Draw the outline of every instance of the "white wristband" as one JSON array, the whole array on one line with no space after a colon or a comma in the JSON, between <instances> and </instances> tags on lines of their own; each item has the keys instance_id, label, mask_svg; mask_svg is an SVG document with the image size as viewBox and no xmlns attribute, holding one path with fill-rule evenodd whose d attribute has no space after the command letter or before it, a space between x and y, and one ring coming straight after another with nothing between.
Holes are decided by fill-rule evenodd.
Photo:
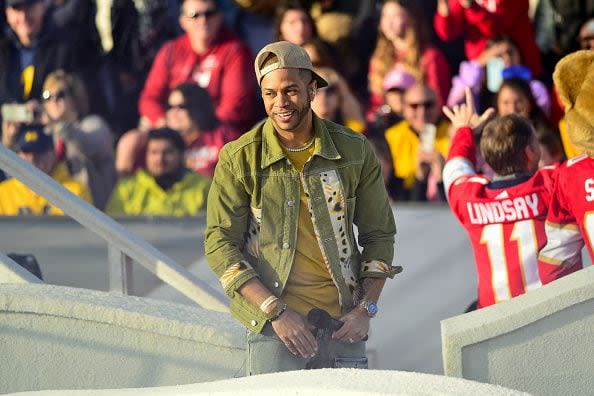
<instances>
[{"instance_id":1,"label":"white wristband","mask_svg":"<svg viewBox=\"0 0 594 396\"><path fill-rule=\"evenodd\" d=\"M277 296L271 295L261 303L259 307L262 312L267 313L267 310L270 306L272 304L279 299L278 298Z\"/></svg>"}]
</instances>

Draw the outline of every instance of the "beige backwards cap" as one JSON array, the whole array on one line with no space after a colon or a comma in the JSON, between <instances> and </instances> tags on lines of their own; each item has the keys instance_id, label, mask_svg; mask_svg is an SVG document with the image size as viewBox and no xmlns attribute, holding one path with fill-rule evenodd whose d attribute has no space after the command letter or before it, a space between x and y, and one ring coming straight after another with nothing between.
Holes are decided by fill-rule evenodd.
<instances>
[{"instance_id":1,"label":"beige backwards cap","mask_svg":"<svg viewBox=\"0 0 594 396\"><path fill-rule=\"evenodd\" d=\"M279 41L267 45L261 49L256 57L254 65L257 79L259 85L265 75L275 70L283 68L292 68L305 69L312 72L312 76L317 82L317 87L320 88L329 85L326 81L314 71L312 63L306 51L301 47L286 41ZM271 53L277 57L277 62L263 67L264 63Z\"/></svg>"},{"instance_id":2,"label":"beige backwards cap","mask_svg":"<svg viewBox=\"0 0 594 396\"><path fill-rule=\"evenodd\" d=\"M565 108L565 119L567 123L567 133L570 141L579 150L594 157L594 50L582 50L568 55L561 59L556 66L553 75L554 83L560 98Z\"/></svg>"}]
</instances>

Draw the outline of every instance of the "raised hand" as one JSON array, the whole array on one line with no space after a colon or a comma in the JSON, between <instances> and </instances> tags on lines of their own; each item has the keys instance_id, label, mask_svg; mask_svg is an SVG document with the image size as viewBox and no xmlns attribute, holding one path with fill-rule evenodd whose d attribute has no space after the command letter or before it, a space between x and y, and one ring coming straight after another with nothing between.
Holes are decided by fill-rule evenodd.
<instances>
[{"instance_id":1,"label":"raised hand","mask_svg":"<svg viewBox=\"0 0 594 396\"><path fill-rule=\"evenodd\" d=\"M487 109L483 114L479 115L476 113L473 96L471 90L467 87L465 90L466 104L456 105L451 108L451 109L446 106L442 106L442 111L448 118L456 129L463 127L469 127L473 129L478 129L485 123L494 116L495 110L492 108Z\"/></svg>"}]
</instances>

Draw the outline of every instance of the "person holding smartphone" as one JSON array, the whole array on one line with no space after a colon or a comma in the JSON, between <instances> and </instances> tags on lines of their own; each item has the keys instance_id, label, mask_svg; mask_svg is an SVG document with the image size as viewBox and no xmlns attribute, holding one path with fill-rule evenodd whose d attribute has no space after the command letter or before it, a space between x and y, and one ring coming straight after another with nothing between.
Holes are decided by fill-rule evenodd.
<instances>
[{"instance_id":1,"label":"person holding smartphone","mask_svg":"<svg viewBox=\"0 0 594 396\"><path fill-rule=\"evenodd\" d=\"M114 161L113 136L110 127L103 118L95 114L90 114L88 94L83 81L75 75L62 70L58 70L49 74L44 82L41 100L43 112L41 119L53 139L57 158L65 161L74 180L88 186L92 194L94 203L99 209L103 209L116 181L116 175Z\"/></svg>"},{"instance_id":2,"label":"person holding smartphone","mask_svg":"<svg viewBox=\"0 0 594 396\"><path fill-rule=\"evenodd\" d=\"M394 177L388 187L393 200L408 201L445 200L441 178L441 173L445 157L447 157L449 144L448 130L449 124L441 118L438 99L436 93L429 86L422 84L415 84L405 92L403 101L404 105L403 114L404 120L386 130L384 136L389 145L394 167Z\"/></svg>"}]
</instances>

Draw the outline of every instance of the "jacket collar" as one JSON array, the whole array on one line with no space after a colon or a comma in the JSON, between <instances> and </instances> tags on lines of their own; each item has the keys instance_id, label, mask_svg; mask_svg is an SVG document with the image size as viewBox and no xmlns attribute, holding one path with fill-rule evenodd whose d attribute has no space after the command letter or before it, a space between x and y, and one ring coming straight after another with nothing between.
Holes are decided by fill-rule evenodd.
<instances>
[{"instance_id":1,"label":"jacket collar","mask_svg":"<svg viewBox=\"0 0 594 396\"><path fill-rule=\"evenodd\" d=\"M270 118L268 118L262 126L262 159L261 168L263 169L282 159L287 157L276 135L276 132ZM312 118L314 129L315 148L313 155L322 157L329 160L337 160L341 158L331 138L327 128L323 121L312 112Z\"/></svg>"},{"instance_id":2,"label":"jacket collar","mask_svg":"<svg viewBox=\"0 0 594 396\"><path fill-rule=\"evenodd\" d=\"M181 178L172 184L170 188L165 190L158 184L155 178L151 175L144 169L140 168L137 172L137 179L139 183L152 189L161 191L166 194L170 192L170 191L183 190L191 186L192 180L188 176L192 175L192 171L186 168L183 169L183 174Z\"/></svg>"}]
</instances>

